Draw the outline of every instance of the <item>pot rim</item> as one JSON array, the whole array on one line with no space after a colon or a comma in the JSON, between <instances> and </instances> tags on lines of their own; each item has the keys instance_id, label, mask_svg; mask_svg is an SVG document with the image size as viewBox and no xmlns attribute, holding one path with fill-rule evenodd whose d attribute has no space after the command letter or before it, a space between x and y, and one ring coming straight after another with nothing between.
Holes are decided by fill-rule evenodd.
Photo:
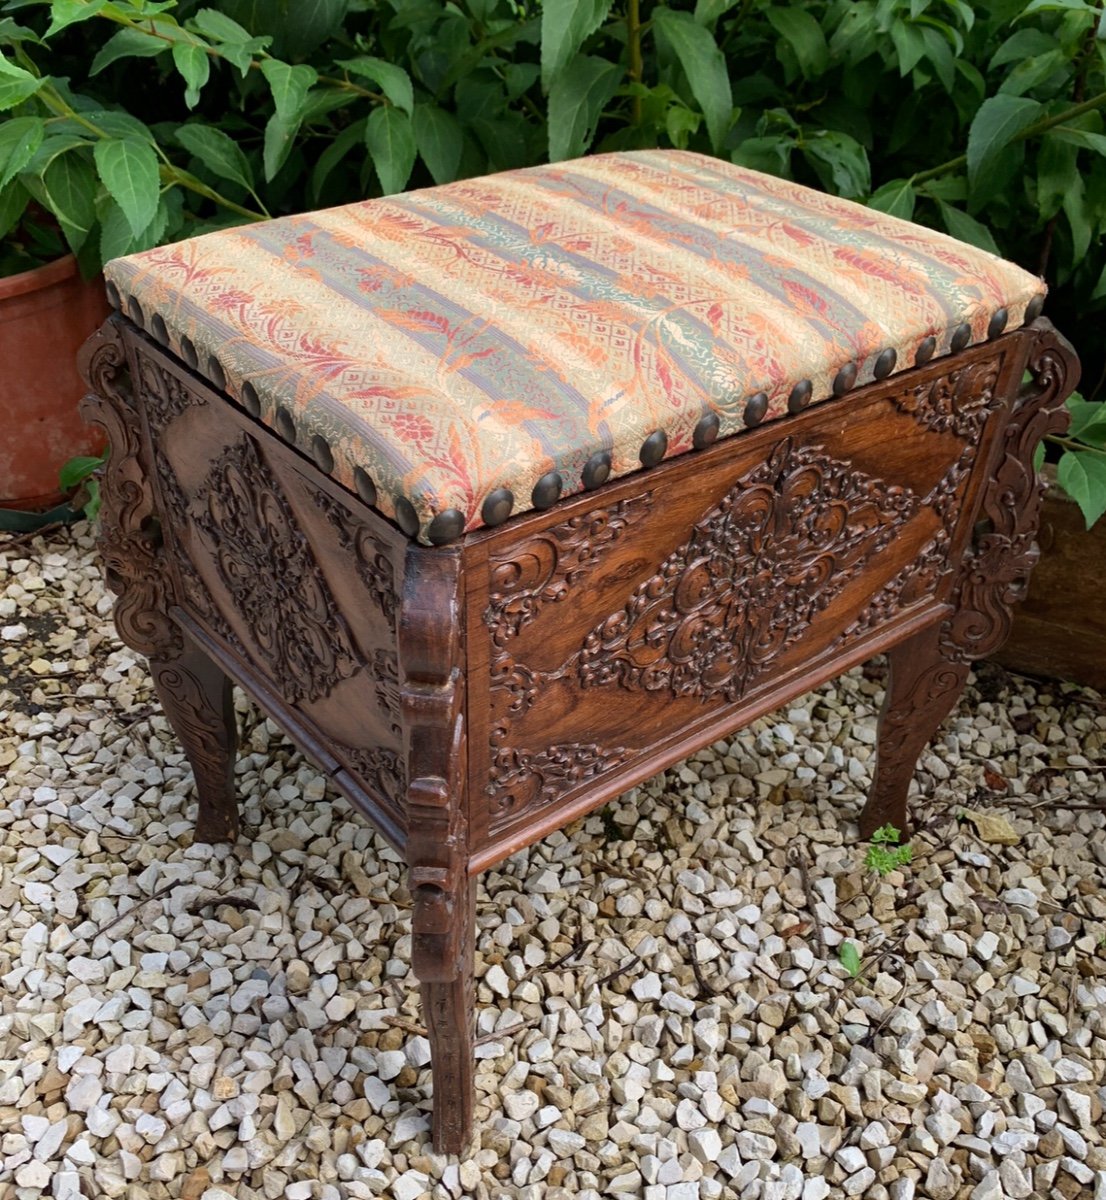
<instances>
[{"instance_id":1,"label":"pot rim","mask_svg":"<svg viewBox=\"0 0 1106 1200\"><path fill-rule=\"evenodd\" d=\"M68 254L60 258L36 268L10 276L0 278L0 301L10 299L49 287L67 280L77 273L77 263L74 255Z\"/></svg>"}]
</instances>

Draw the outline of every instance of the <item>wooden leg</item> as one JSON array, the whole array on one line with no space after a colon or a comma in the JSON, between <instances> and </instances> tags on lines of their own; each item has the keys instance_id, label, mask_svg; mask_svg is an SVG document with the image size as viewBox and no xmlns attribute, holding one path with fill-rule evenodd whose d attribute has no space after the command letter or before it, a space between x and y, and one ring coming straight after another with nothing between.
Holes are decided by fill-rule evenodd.
<instances>
[{"instance_id":1,"label":"wooden leg","mask_svg":"<svg viewBox=\"0 0 1106 1200\"><path fill-rule=\"evenodd\" d=\"M472 1134L474 1098L474 982L475 880L470 880L458 889L455 908L450 916L458 946L455 972L451 977L422 980L421 1001L431 1047L433 1083L433 1146L438 1153L462 1154Z\"/></svg>"},{"instance_id":2,"label":"wooden leg","mask_svg":"<svg viewBox=\"0 0 1106 1200\"><path fill-rule=\"evenodd\" d=\"M169 660L151 659L150 663L156 687L166 715L182 745L193 769L199 802L194 840L207 843L234 841L239 831L238 807L233 778L237 743L237 730L233 705L231 681L210 658L186 638L181 653Z\"/></svg>"},{"instance_id":3,"label":"wooden leg","mask_svg":"<svg viewBox=\"0 0 1106 1200\"><path fill-rule=\"evenodd\" d=\"M968 662L951 660L942 646L940 624L919 632L889 651L890 672L885 699L879 722L876 770L867 802L860 818L861 835L866 838L883 825L890 823L903 832L908 829L907 798L917 759L961 694L969 671Z\"/></svg>"}]
</instances>

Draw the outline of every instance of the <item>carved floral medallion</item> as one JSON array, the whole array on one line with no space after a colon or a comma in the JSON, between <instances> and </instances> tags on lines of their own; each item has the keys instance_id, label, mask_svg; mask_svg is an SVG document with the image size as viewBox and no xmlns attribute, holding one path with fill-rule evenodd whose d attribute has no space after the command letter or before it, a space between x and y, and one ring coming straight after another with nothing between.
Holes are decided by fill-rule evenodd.
<instances>
[{"instance_id":1,"label":"carved floral medallion","mask_svg":"<svg viewBox=\"0 0 1106 1200\"><path fill-rule=\"evenodd\" d=\"M788 438L778 444L767 461L747 473L692 529L690 537L663 561L655 574L636 589L624 607L595 626L587 636L575 664L577 679L583 688L615 684L631 690L661 690L706 701L721 697L733 703L799 637L874 555L887 546L920 504L913 491L877 480L813 447L798 447Z\"/></svg>"},{"instance_id":2,"label":"carved floral medallion","mask_svg":"<svg viewBox=\"0 0 1106 1200\"><path fill-rule=\"evenodd\" d=\"M280 487L263 460L254 439L243 435L221 453L194 499L195 521L209 539L216 567L237 612L246 623L253 642L284 697L292 703L318 700L359 669L350 634L324 577Z\"/></svg>"}]
</instances>

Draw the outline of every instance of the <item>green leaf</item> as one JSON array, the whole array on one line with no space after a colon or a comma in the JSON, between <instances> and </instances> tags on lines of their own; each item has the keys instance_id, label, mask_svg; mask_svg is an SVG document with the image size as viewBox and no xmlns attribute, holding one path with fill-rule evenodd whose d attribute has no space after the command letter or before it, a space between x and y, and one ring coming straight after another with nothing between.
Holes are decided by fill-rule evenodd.
<instances>
[{"instance_id":1,"label":"green leaf","mask_svg":"<svg viewBox=\"0 0 1106 1200\"><path fill-rule=\"evenodd\" d=\"M19 181L15 180L5 187L0 189L0 239L4 238L15 226L22 216L31 198L27 190Z\"/></svg>"},{"instance_id":2,"label":"green leaf","mask_svg":"<svg viewBox=\"0 0 1106 1200\"><path fill-rule=\"evenodd\" d=\"M80 249L95 220L95 204L96 181L92 168L81 154L65 153L51 161L42 178L44 194L50 209L57 218L73 251Z\"/></svg>"},{"instance_id":3,"label":"green leaf","mask_svg":"<svg viewBox=\"0 0 1106 1200\"><path fill-rule=\"evenodd\" d=\"M253 189L254 183L253 174L248 160L236 141L229 135L219 128L195 123L180 125L174 132L175 139L187 150L202 162L205 167L219 177L239 184L249 190Z\"/></svg>"},{"instance_id":4,"label":"green leaf","mask_svg":"<svg viewBox=\"0 0 1106 1200\"><path fill-rule=\"evenodd\" d=\"M45 81L0 56L0 112L9 109L25 101L37 92Z\"/></svg>"},{"instance_id":5,"label":"green leaf","mask_svg":"<svg viewBox=\"0 0 1106 1200\"><path fill-rule=\"evenodd\" d=\"M1033 468L1035 472L1040 472L1045 464L1046 454L1046 446L1043 440L1037 445L1034 451L1033 460Z\"/></svg>"},{"instance_id":6,"label":"green leaf","mask_svg":"<svg viewBox=\"0 0 1106 1200\"><path fill-rule=\"evenodd\" d=\"M1017 19L1021 19L1036 12L1050 11L1081 12L1087 12L1097 15L1097 6L1089 3L1085 0L1034 0L1023 10Z\"/></svg>"},{"instance_id":7,"label":"green leaf","mask_svg":"<svg viewBox=\"0 0 1106 1200\"><path fill-rule=\"evenodd\" d=\"M805 156L817 173L824 186L841 196L854 199L868 194L871 189L870 166L865 148L853 138L839 131L825 131L805 138L801 144Z\"/></svg>"},{"instance_id":8,"label":"green leaf","mask_svg":"<svg viewBox=\"0 0 1106 1200\"><path fill-rule=\"evenodd\" d=\"M339 30L349 7L349 0L219 0L219 9L254 35L271 38L271 52L277 59L304 58Z\"/></svg>"},{"instance_id":9,"label":"green leaf","mask_svg":"<svg viewBox=\"0 0 1106 1200\"><path fill-rule=\"evenodd\" d=\"M1036 28L1028 28L1019 30L1006 39L990 60L988 69L993 71L998 67L1010 62L1016 63L1059 47L1057 39L1052 35Z\"/></svg>"},{"instance_id":10,"label":"green leaf","mask_svg":"<svg viewBox=\"0 0 1106 1200\"><path fill-rule=\"evenodd\" d=\"M741 0L697 0L696 7L694 13L694 19L699 23L712 28L720 17L738 4Z\"/></svg>"},{"instance_id":11,"label":"green leaf","mask_svg":"<svg viewBox=\"0 0 1106 1200\"><path fill-rule=\"evenodd\" d=\"M543 91L548 92L557 78L573 59L586 39L599 28L609 12L612 0L543 0L541 20L541 70Z\"/></svg>"},{"instance_id":12,"label":"green leaf","mask_svg":"<svg viewBox=\"0 0 1106 1200\"><path fill-rule=\"evenodd\" d=\"M1106 135L1090 131L1072 128L1065 126L1059 126L1049 131L1043 140L1047 143L1051 138L1074 146L1091 150L1100 155L1106 157Z\"/></svg>"},{"instance_id":13,"label":"green leaf","mask_svg":"<svg viewBox=\"0 0 1106 1200\"><path fill-rule=\"evenodd\" d=\"M189 108L194 108L199 100L201 90L208 80L210 73L210 60L206 51L199 43L178 41L172 44L172 55L174 64L186 83L185 102Z\"/></svg>"},{"instance_id":14,"label":"green leaf","mask_svg":"<svg viewBox=\"0 0 1106 1200\"><path fill-rule=\"evenodd\" d=\"M1040 116L1043 106L1030 98L1000 94L983 101L972 122L967 143L967 161L969 184L974 189L989 169L994 165L1000 153Z\"/></svg>"},{"instance_id":15,"label":"green leaf","mask_svg":"<svg viewBox=\"0 0 1106 1200\"><path fill-rule=\"evenodd\" d=\"M44 35L47 39L67 26L87 19L97 14L107 6L109 0L53 0L51 7L51 22Z\"/></svg>"},{"instance_id":16,"label":"green leaf","mask_svg":"<svg viewBox=\"0 0 1106 1200\"><path fill-rule=\"evenodd\" d=\"M148 143L121 139L100 140L94 147L94 158L98 174L107 190L126 216L135 236L141 233L152 220L157 209L160 185L157 154Z\"/></svg>"},{"instance_id":17,"label":"green leaf","mask_svg":"<svg viewBox=\"0 0 1106 1200\"><path fill-rule=\"evenodd\" d=\"M811 13L797 6L786 8L770 8L765 15L777 32L794 53L804 77L809 79L822 74L828 65L829 51L825 36L821 26Z\"/></svg>"},{"instance_id":18,"label":"green leaf","mask_svg":"<svg viewBox=\"0 0 1106 1200\"><path fill-rule=\"evenodd\" d=\"M896 20L891 27L891 38L896 50L899 66L900 77L907 77L926 53L926 46L921 30L916 24Z\"/></svg>"},{"instance_id":19,"label":"green leaf","mask_svg":"<svg viewBox=\"0 0 1106 1200\"><path fill-rule=\"evenodd\" d=\"M286 126L290 126L299 116L308 91L317 80L318 75L314 68L304 65L293 66L275 59L265 59L261 65L261 71L269 82L276 110L276 115Z\"/></svg>"},{"instance_id":20,"label":"green leaf","mask_svg":"<svg viewBox=\"0 0 1106 1200\"><path fill-rule=\"evenodd\" d=\"M31 117L19 117L0 122L0 188L5 187L31 160L44 140L45 124L44 119Z\"/></svg>"},{"instance_id":21,"label":"green leaf","mask_svg":"<svg viewBox=\"0 0 1106 1200\"><path fill-rule=\"evenodd\" d=\"M374 109L367 120L365 133L366 143L379 179L383 194L388 195L402 191L408 180L415 161L417 150L411 119L395 107L382 106Z\"/></svg>"},{"instance_id":22,"label":"green leaf","mask_svg":"<svg viewBox=\"0 0 1106 1200\"><path fill-rule=\"evenodd\" d=\"M849 941L843 941L838 947L838 957L841 964L851 977L855 978L861 971L861 961L859 952L855 944Z\"/></svg>"},{"instance_id":23,"label":"green leaf","mask_svg":"<svg viewBox=\"0 0 1106 1200\"><path fill-rule=\"evenodd\" d=\"M601 114L615 92L622 74L622 68L618 65L596 57L578 55L557 78L550 91L548 105L549 158L554 162L581 156L591 143Z\"/></svg>"},{"instance_id":24,"label":"green leaf","mask_svg":"<svg viewBox=\"0 0 1106 1200\"><path fill-rule=\"evenodd\" d=\"M251 41L251 33L231 17L216 9L206 8L197 11L191 20L197 29L206 36L218 41L231 43ZM266 43L272 39L264 38Z\"/></svg>"},{"instance_id":25,"label":"green leaf","mask_svg":"<svg viewBox=\"0 0 1106 1200\"><path fill-rule=\"evenodd\" d=\"M1062 209L1067 218L1072 237L1073 258L1077 263L1087 255L1096 227L1096 218L1088 203L1084 176L1078 173L1062 199Z\"/></svg>"},{"instance_id":26,"label":"green leaf","mask_svg":"<svg viewBox=\"0 0 1106 1200\"><path fill-rule=\"evenodd\" d=\"M733 111L732 93L726 61L710 30L696 23L690 13L660 7L653 10L654 27L667 41L676 55L687 78L692 94L703 111L712 146L717 153L728 131Z\"/></svg>"},{"instance_id":27,"label":"green leaf","mask_svg":"<svg viewBox=\"0 0 1106 1200\"><path fill-rule=\"evenodd\" d=\"M460 124L453 115L432 104L419 104L415 109L413 122L416 145L436 184L444 184L455 180L460 161L463 143L463 135Z\"/></svg>"},{"instance_id":28,"label":"green leaf","mask_svg":"<svg viewBox=\"0 0 1106 1200\"><path fill-rule=\"evenodd\" d=\"M1067 401L1067 407L1071 415L1071 423L1067 436L1072 439L1082 440L1099 449L1106 448L1106 402L1098 402L1088 401L1074 395Z\"/></svg>"},{"instance_id":29,"label":"green leaf","mask_svg":"<svg viewBox=\"0 0 1106 1200\"><path fill-rule=\"evenodd\" d=\"M311 183L312 203L317 203L327 178L337 164L356 146L364 146L366 118L354 122L341 132L323 151L320 155L312 174Z\"/></svg>"},{"instance_id":30,"label":"green leaf","mask_svg":"<svg viewBox=\"0 0 1106 1200\"><path fill-rule=\"evenodd\" d=\"M1087 529L1091 528L1106 511L1106 457L1092 450L1084 451L1068 451L1063 453L1057 466L1057 481L1063 489L1079 506L1083 514Z\"/></svg>"},{"instance_id":31,"label":"green leaf","mask_svg":"<svg viewBox=\"0 0 1106 1200\"><path fill-rule=\"evenodd\" d=\"M1000 85L999 93L1020 96L1038 87L1050 79L1059 71L1065 71L1069 66L1069 59L1061 49L1054 49L1041 55L1026 59L1016 65Z\"/></svg>"},{"instance_id":32,"label":"green leaf","mask_svg":"<svg viewBox=\"0 0 1106 1200\"><path fill-rule=\"evenodd\" d=\"M414 100L412 83L408 72L402 67L371 56L358 56L357 58L339 61L338 65L354 74L368 79L378 85L385 96L391 103L410 116L414 107Z\"/></svg>"},{"instance_id":33,"label":"green leaf","mask_svg":"<svg viewBox=\"0 0 1106 1200\"><path fill-rule=\"evenodd\" d=\"M76 456L64 463L59 472L59 484L62 490L67 491L77 486L107 462L106 456Z\"/></svg>"},{"instance_id":34,"label":"green leaf","mask_svg":"<svg viewBox=\"0 0 1106 1200\"><path fill-rule=\"evenodd\" d=\"M998 255L1000 252L989 229L973 217L941 200L937 201L947 231L955 238Z\"/></svg>"},{"instance_id":35,"label":"green leaf","mask_svg":"<svg viewBox=\"0 0 1106 1200\"><path fill-rule=\"evenodd\" d=\"M770 135L744 139L732 153L731 158L734 163L751 169L785 178L791 178L791 156L795 147L794 138L789 135Z\"/></svg>"},{"instance_id":36,"label":"green leaf","mask_svg":"<svg viewBox=\"0 0 1106 1200\"><path fill-rule=\"evenodd\" d=\"M135 57L154 57L170 49L169 45L162 39L140 31L124 28L115 33L101 48L95 56L89 70L89 75L95 75L119 59Z\"/></svg>"},{"instance_id":37,"label":"green leaf","mask_svg":"<svg viewBox=\"0 0 1106 1200\"><path fill-rule=\"evenodd\" d=\"M909 179L901 179L886 183L870 196L867 202L869 207L906 220L911 220L914 213L917 194Z\"/></svg>"},{"instance_id":38,"label":"green leaf","mask_svg":"<svg viewBox=\"0 0 1106 1200\"><path fill-rule=\"evenodd\" d=\"M293 148L302 121L298 116L290 122L283 120L279 113L274 112L265 126L263 144L263 168L266 181L271 181L276 175L287 160Z\"/></svg>"},{"instance_id":39,"label":"green leaf","mask_svg":"<svg viewBox=\"0 0 1106 1200\"><path fill-rule=\"evenodd\" d=\"M1077 186L1079 171L1077 161L1079 148L1047 134L1042 138L1036 161L1037 173L1037 208L1041 217L1047 220L1058 212L1070 188Z\"/></svg>"}]
</instances>

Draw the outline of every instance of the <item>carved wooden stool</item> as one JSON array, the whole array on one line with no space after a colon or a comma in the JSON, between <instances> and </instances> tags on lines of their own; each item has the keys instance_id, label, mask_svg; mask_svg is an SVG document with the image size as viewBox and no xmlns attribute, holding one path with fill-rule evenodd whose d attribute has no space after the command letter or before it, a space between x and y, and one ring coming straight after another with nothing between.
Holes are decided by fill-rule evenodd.
<instances>
[{"instance_id":1,"label":"carved wooden stool","mask_svg":"<svg viewBox=\"0 0 1106 1200\"><path fill-rule=\"evenodd\" d=\"M230 679L240 682L408 859L413 900L413 956L433 1052L435 1146L460 1151L472 1125L474 877L477 873L765 712L880 651L892 660L873 785L861 826L904 825L914 761L960 693L970 662L998 645L1033 562L1039 487L1032 457L1042 433L1060 429L1078 367L1069 346L1041 318L1040 281L992 256L894 218L695 154L644 152L591 157L209 235L114 262L107 271L115 315L87 345L88 412L112 438L100 529L121 637L149 658L158 692L196 772L199 840L236 836Z\"/></svg>"}]
</instances>

